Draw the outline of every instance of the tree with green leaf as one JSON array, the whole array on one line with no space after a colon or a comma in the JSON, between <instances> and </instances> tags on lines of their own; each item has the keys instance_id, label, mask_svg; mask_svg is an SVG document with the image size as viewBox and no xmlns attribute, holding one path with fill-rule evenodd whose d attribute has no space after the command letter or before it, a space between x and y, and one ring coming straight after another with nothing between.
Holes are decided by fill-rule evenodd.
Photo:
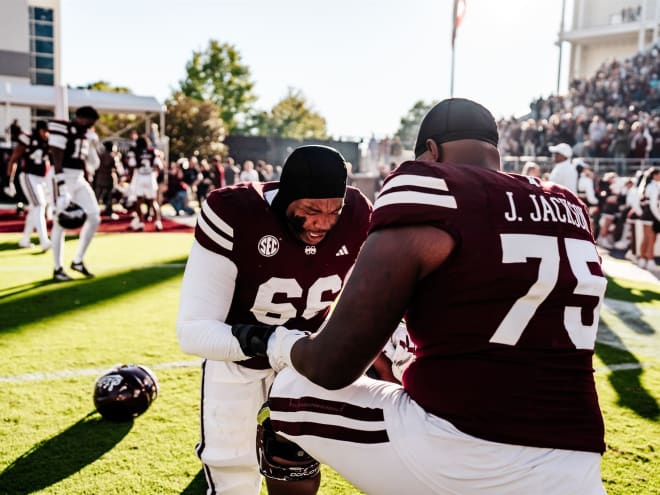
<instances>
[{"instance_id":1,"label":"tree with green leaf","mask_svg":"<svg viewBox=\"0 0 660 495\"><path fill-rule=\"evenodd\" d=\"M212 101L201 101L190 97L178 91L166 102L167 108L166 133L169 137L170 156L173 157L198 155L204 157L222 153L226 150L223 142L225 135L225 129L221 115L221 108Z\"/></svg>"},{"instance_id":2,"label":"tree with green leaf","mask_svg":"<svg viewBox=\"0 0 660 495\"><path fill-rule=\"evenodd\" d=\"M302 92L292 88L288 88L287 94L278 102L274 105L270 112L259 112L251 115L251 124L257 131L258 135L300 139L328 139L326 119L314 110Z\"/></svg>"},{"instance_id":3,"label":"tree with green leaf","mask_svg":"<svg viewBox=\"0 0 660 495\"><path fill-rule=\"evenodd\" d=\"M239 117L247 113L256 98L252 92L254 84L250 79L250 71L248 66L242 63L241 56L235 46L210 39L208 47L204 50L193 52L192 58L186 65L186 76L180 83L180 90L183 95L195 100L213 102L220 110L220 117L225 124L228 133L236 126Z\"/></svg>"},{"instance_id":4,"label":"tree with green leaf","mask_svg":"<svg viewBox=\"0 0 660 495\"><path fill-rule=\"evenodd\" d=\"M413 106L400 120L399 130L394 134L399 137L404 148L405 149L412 149L414 146L419 124L428 111L438 102L436 100L429 103L419 100Z\"/></svg>"}]
</instances>

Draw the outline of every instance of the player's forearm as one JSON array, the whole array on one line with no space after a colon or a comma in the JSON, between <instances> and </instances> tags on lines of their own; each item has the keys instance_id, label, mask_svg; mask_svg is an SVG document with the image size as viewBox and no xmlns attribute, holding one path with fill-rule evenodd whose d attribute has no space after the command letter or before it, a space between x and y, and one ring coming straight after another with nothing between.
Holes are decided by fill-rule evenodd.
<instances>
[{"instance_id":1,"label":"player's forearm","mask_svg":"<svg viewBox=\"0 0 660 495\"><path fill-rule=\"evenodd\" d=\"M179 320L177 323L177 336L181 350L185 353L195 355L207 359L218 361L237 361L246 359L247 357L242 351L240 345L231 332L231 326L219 321L207 320Z\"/></svg>"},{"instance_id":2,"label":"player's forearm","mask_svg":"<svg viewBox=\"0 0 660 495\"><path fill-rule=\"evenodd\" d=\"M349 385L359 378L365 371L368 366L370 359L366 363L361 360L348 360L329 353L323 349L323 345L316 342L311 338L303 338L296 342L291 349L290 355L292 366L302 375L314 383L329 390L336 390Z\"/></svg>"},{"instance_id":3,"label":"player's forearm","mask_svg":"<svg viewBox=\"0 0 660 495\"><path fill-rule=\"evenodd\" d=\"M183 278L177 323L177 335L181 349L185 352L209 359L225 361L241 360L246 358L231 331L231 326L225 323L235 288L236 267L230 260L207 250L194 241Z\"/></svg>"}]
</instances>

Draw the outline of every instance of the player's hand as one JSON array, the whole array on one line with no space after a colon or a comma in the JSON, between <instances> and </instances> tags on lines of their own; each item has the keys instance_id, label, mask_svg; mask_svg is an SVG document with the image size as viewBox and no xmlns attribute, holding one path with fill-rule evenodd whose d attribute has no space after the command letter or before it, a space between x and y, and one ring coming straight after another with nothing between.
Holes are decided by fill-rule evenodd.
<instances>
[{"instance_id":1,"label":"player's hand","mask_svg":"<svg viewBox=\"0 0 660 495\"><path fill-rule=\"evenodd\" d=\"M13 198L16 194L17 191L13 182L10 182L8 185L3 188L4 193L9 197Z\"/></svg>"},{"instance_id":2,"label":"player's hand","mask_svg":"<svg viewBox=\"0 0 660 495\"><path fill-rule=\"evenodd\" d=\"M285 367L293 367L291 359L291 352L294 345L301 339L309 336L311 332L302 331L278 326L271 335L268 341L267 352L268 359L272 369L277 372L281 371Z\"/></svg>"},{"instance_id":3,"label":"player's hand","mask_svg":"<svg viewBox=\"0 0 660 495\"><path fill-rule=\"evenodd\" d=\"M278 327L274 326L247 324L236 324L232 326L232 333L238 341L244 354L251 357L267 357L267 352L268 340Z\"/></svg>"},{"instance_id":4,"label":"player's hand","mask_svg":"<svg viewBox=\"0 0 660 495\"><path fill-rule=\"evenodd\" d=\"M56 203L56 211L59 212L65 210L69 205L72 201L71 195L67 192L65 191L64 193L60 192Z\"/></svg>"}]
</instances>

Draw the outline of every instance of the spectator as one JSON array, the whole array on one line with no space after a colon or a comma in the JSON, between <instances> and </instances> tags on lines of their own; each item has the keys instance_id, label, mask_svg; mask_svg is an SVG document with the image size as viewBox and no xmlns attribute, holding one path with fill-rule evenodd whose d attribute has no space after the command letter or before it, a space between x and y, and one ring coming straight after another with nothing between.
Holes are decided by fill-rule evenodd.
<instances>
[{"instance_id":1,"label":"spectator","mask_svg":"<svg viewBox=\"0 0 660 495\"><path fill-rule=\"evenodd\" d=\"M189 190L190 186L184 181L183 166L189 167L187 158L180 158L177 162L172 165L168 174L167 187L165 195L166 201L170 203L174 209L177 216L184 214L192 215L195 210L188 205Z\"/></svg>"},{"instance_id":2,"label":"spectator","mask_svg":"<svg viewBox=\"0 0 660 495\"><path fill-rule=\"evenodd\" d=\"M240 169L236 165L234 159L229 156L225 158L224 165L224 172L225 182L227 186L232 185L239 181Z\"/></svg>"},{"instance_id":3,"label":"spectator","mask_svg":"<svg viewBox=\"0 0 660 495\"><path fill-rule=\"evenodd\" d=\"M243 169L239 177L240 182L259 182L259 177L257 172L254 168L254 163L250 160L246 160L243 164Z\"/></svg>"},{"instance_id":4,"label":"spectator","mask_svg":"<svg viewBox=\"0 0 660 495\"><path fill-rule=\"evenodd\" d=\"M541 174L541 170L538 164L531 161L529 161L524 164L522 171L522 175L526 176L530 176L540 178Z\"/></svg>"},{"instance_id":5,"label":"spectator","mask_svg":"<svg viewBox=\"0 0 660 495\"><path fill-rule=\"evenodd\" d=\"M119 157L116 145L111 141L104 141L102 151L99 160L99 166L94 176L94 187L97 200L104 205L103 215L112 217L113 213L113 193L119 181L118 177L123 170Z\"/></svg>"},{"instance_id":6,"label":"spectator","mask_svg":"<svg viewBox=\"0 0 660 495\"><path fill-rule=\"evenodd\" d=\"M200 206L206 198L209 192L214 189L214 185L215 181L214 177L216 168L212 169L206 158L200 161L200 172L195 183L197 200Z\"/></svg>"},{"instance_id":7,"label":"spectator","mask_svg":"<svg viewBox=\"0 0 660 495\"><path fill-rule=\"evenodd\" d=\"M550 174L549 180L555 183L562 185L570 190L575 194L577 193L578 172L570 160L573 154L571 146L566 143L558 143L560 144L548 148L553 155L554 166Z\"/></svg>"},{"instance_id":8,"label":"spectator","mask_svg":"<svg viewBox=\"0 0 660 495\"><path fill-rule=\"evenodd\" d=\"M216 189L225 186L225 173L223 164L220 155L214 155L211 160L211 175L213 180L212 189Z\"/></svg>"},{"instance_id":9,"label":"spectator","mask_svg":"<svg viewBox=\"0 0 660 495\"><path fill-rule=\"evenodd\" d=\"M640 267L654 271L658 269L654 257L654 250L658 233L660 233L660 169L655 167L650 167L644 173L642 181L640 184L640 204L642 212L641 220L643 227L643 232L638 263Z\"/></svg>"},{"instance_id":10,"label":"spectator","mask_svg":"<svg viewBox=\"0 0 660 495\"><path fill-rule=\"evenodd\" d=\"M19 137L22 131L20 124L18 123L18 119L13 119L8 129L10 138L10 145L13 149L19 141Z\"/></svg>"}]
</instances>

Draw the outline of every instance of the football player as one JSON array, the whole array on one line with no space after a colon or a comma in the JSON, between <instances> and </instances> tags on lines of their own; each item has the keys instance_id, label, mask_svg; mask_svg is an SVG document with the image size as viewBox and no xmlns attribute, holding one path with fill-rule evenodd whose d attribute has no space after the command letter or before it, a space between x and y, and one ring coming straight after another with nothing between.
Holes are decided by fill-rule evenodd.
<instances>
[{"instance_id":1,"label":"football player","mask_svg":"<svg viewBox=\"0 0 660 495\"><path fill-rule=\"evenodd\" d=\"M72 279L64 270L62 264L62 253L64 242L64 230L57 220L57 213L67 209L72 202L80 206L86 214L86 220L81 230L76 254L71 264L72 269L88 277L93 277L84 264L83 257L100 223L100 212L98 203L93 190L86 178L86 161L89 149L87 138L87 131L100 118L97 112L92 106L84 106L77 109L74 119L70 121L52 120L48 123L50 152L53 160L55 175L54 194L56 213L51 234L53 246L54 266L53 280L58 281L67 281Z\"/></svg>"},{"instance_id":2,"label":"football player","mask_svg":"<svg viewBox=\"0 0 660 495\"><path fill-rule=\"evenodd\" d=\"M196 450L203 463L209 494L243 495L259 493L261 480L255 449L257 414L275 374L266 359L246 356L232 333L231 324L288 325L311 332L316 331L327 316L331 304L342 288L345 279L366 236L371 213L371 204L357 189L346 186L347 172L345 160L335 149L322 146L304 146L295 149L287 159L279 182L246 182L212 191L202 206L197 222L194 241L184 274L177 326L178 340L183 351L205 358L202 367L201 438ZM302 472L287 468L296 461L294 448L282 460L283 481L267 479L270 493L316 493L320 478L318 467Z\"/></svg>"},{"instance_id":3,"label":"football player","mask_svg":"<svg viewBox=\"0 0 660 495\"><path fill-rule=\"evenodd\" d=\"M585 206L567 187L501 171L497 127L490 112L474 101L459 98L445 100L433 107L421 122L415 150L417 161L405 162L389 175L374 206L371 229L340 299L323 330L312 336L280 326L260 329L240 327L235 332L246 355L266 355L277 373L269 396L270 425L317 460L330 466L365 493L507 494L604 495L600 472L601 455L605 449L604 428L594 381L592 360L601 304L606 284ZM416 357L404 372L402 386L361 377L404 314Z\"/></svg>"},{"instance_id":4,"label":"football player","mask_svg":"<svg viewBox=\"0 0 660 495\"><path fill-rule=\"evenodd\" d=\"M130 225L133 230L143 230L145 215L141 205L146 204L147 212L152 208L155 216L155 228L159 231L163 230L160 208L157 198L158 192L157 176L163 169L163 164L159 151L149 146L147 139L143 137L138 137L135 146L129 150L127 160L131 177L130 195L135 197L136 201L134 206L137 216Z\"/></svg>"},{"instance_id":5,"label":"football player","mask_svg":"<svg viewBox=\"0 0 660 495\"><path fill-rule=\"evenodd\" d=\"M26 216L22 239L17 243L23 248L32 246L30 238L35 229L39 238L42 252L47 251L52 246L48 236L46 221L46 208L48 207L49 185L48 181L50 166L48 139L48 127L46 121L37 121L34 129L31 135L23 132L18 135L18 140L9 161L9 181L5 191L11 198L16 195L14 180L18 165L22 160L22 166L19 181L23 192L28 202L28 212Z\"/></svg>"}]
</instances>

